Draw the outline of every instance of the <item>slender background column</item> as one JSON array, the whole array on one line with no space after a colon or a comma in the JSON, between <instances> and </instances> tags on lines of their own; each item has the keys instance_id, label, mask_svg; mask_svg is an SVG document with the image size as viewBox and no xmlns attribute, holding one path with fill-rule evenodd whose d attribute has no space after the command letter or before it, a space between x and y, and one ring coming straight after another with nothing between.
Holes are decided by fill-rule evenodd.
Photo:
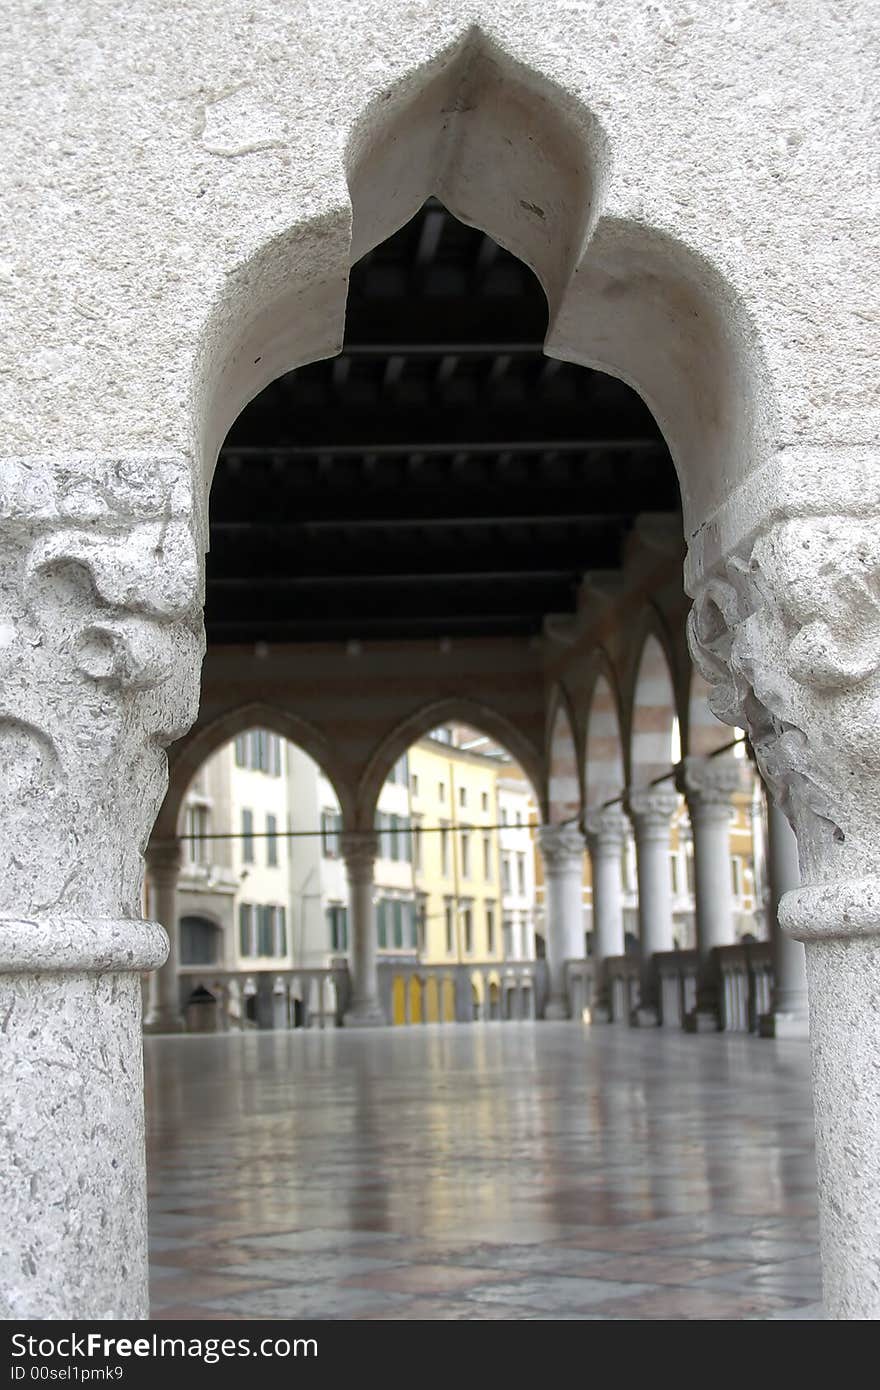
<instances>
[{"instance_id":1,"label":"slender background column","mask_svg":"<svg viewBox=\"0 0 880 1390\"><path fill-rule=\"evenodd\" d=\"M378 989L376 927L373 899L374 883L374 866L378 851L378 836L373 832L359 833L347 832L342 835L341 849L346 864L349 886L351 937L352 999L343 1021L346 1027L381 1026L387 1022L379 1002Z\"/></svg>"},{"instance_id":2,"label":"slender background column","mask_svg":"<svg viewBox=\"0 0 880 1390\"><path fill-rule=\"evenodd\" d=\"M713 953L716 948L735 944L735 930L731 873L730 834L732 794L742 786L741 766L732 758L687 756L681 764L679 788L686 797L693 832L696 921L698 964L696 1009L684 1019L686 1030L694 1032L717 1031L723 1024L717 963Z\"/></svg>"},{"instance_id":3,"label":"slender background column","mask_svg":"<svg viewBox=\"0 0 880 1390\"><path fill-rule=\"evenodd\" d=\"M621 863L626 831L626 819L618 808L610 807L588 816L586 827L592 870L593 932L593 995L591 1014L593 1021L610 1022L611 1010L606 965L607 958L625 954L625 944Z\"/></svg>"},{"instance_id":4,"label":"slender background column","mask_svg":"<svg viewBox=\"0 0 880 1390\"><path fill-rule=\"evenodd\" d=\"M565 984L565 962L569 959L582 960L585 955L585 940L583 914L583 875L585 840L580 831L569 825L545 825L539 829L539 843L543 859L545 882L545 935L548 993L543 1016L546 1021L569 1018L569 1006Z\"/></svg>"},{"instance_id":5,"label":"slender background column","mask_svg":"<svg viewBox=\"0 0 880 1390\"><path fill-rule=\"evenodd\" d=\"M633 823L636 843L641 959L641 981L640 1002L631 1021L636 1025L650 1026L660 1023L658 985L653 959L654 953L673 950L673 936L670 852L670 822L677 805L676 793L667 785L630 791L627 808Z\"/></svg>"},{"instance_id":6,"label":"slender background column","mask_svg":"<svg viewBox=\"0 0 880 1390\"><path fill-rule=\"evenodd\" d=\"M809 1017L805 949L803 944L789 936L781 929L778 913L779 905L784 894L800 886L800 874L796 836L785 814L774 802L771 796L767 795L767 860L769 884L768 924L770 928L774 959L774 988L772 1011L760 1018L760 1036L783 1038L807 1038L809 1034Z\"/></svg>"},{"instance_id":7,"label":"slender background column","mask_svg":"<svg viewBox=\"0 0 880 1390\"><path fill-rule=\"evenodd\" d=\"M165 964L155 973L150 993L151 1009L145 1023L146 1030L152 1033L169 1033L183 1031L184 1025L180 1005L178 897L178 883L182 857L180 841L176 840L149 844L146 855L147 870L153 893L153 913L168 935L169 949Z\"/></svg>"}]
</instances>

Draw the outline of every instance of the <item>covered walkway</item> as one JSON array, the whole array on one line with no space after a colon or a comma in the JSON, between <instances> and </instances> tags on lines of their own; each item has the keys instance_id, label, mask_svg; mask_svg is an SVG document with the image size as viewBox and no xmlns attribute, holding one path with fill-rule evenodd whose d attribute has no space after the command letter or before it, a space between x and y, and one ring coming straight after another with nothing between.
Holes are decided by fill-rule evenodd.
<instances>
[{"instance_id":1,"label":"covered walkway","mask_svg":"<svg viewBox=\"0 0 880 1390\"><path fill-rule=\"evenodd\" d=\"M146 1039L152 1307L159 1318L601 1319L682 1318L820 1318L808 1047L803 1041L764 1041L721 1033L696 1039L675 1032L525 1023L511 1027L468 1025L399 1030L289 1032Z\"/></svg>"}]
</instances>

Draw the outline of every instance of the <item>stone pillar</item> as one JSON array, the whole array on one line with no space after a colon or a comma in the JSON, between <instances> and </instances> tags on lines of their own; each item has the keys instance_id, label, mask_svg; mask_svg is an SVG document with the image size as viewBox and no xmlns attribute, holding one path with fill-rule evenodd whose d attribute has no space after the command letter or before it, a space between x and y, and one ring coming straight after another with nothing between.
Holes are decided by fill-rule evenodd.
<instances>
[{"instance_id":1,"label":"stone pillar","mask_svg":"<svg viewBox=\"0 0 880 1390\"><path fill-rule=\"evenodd\" d=\"M538 838L543 859L545 886L546 959L548 992L543 1014L545 1020L568 1019L569 1007L565 984L565 962L570 959L583 960L585 955L585 940L583 916L583 876L585 841L580 831L570 825L545 825L540 828Z\"/></svg>"},{"instance_id":2,"label":"stone pillar","mask_svg":"<svg viewBox=\"0 0 880 1390\"><path fill-rule=\"evenodd\" d=\"M593 999L591 1015L594 1022L608 1022L611 1018L610 990L607 977L606 962L609 957L624 955L625 948L621 861L626 832L626 819L618 807L609 807L593 812L587 819L587 840L592 866L593 936Z\"/></svg>"},{"instance_id":3,"label":"stone pillar","mask_svg":"<svg viewBox=\"0 0 880 1390\"><path fill-rule=\"evenodd\" d=\"M676 793L669 785L662 785L631 790L627 800L627 809L633 822L636 844L641 962L640 1002L630 1021L637 1026L656 1026L660 1021L658 981L653 961L654 953L673 950L673 934L670 855L670 822L677 805Z\"/></svg>"},{"instance_id":4,"label":"stone pillar","mask_svg":"<svg viewBox=\"0 0 880 1390\"><path fill-rule=\"evenodd\" d=\"M693 834L697 949L698 963L696 1008L683 1020L688 1032L718 1031L723 1024L717 963L713 953L715 948L735 944L730 845L730 816L733 793L743 785L740 766L733 758L687 756L680 765L679 790L686 796Z\"/></svg>"},{"instance_id":5,"label":"stone pillar","mask_svg":"<svg viewBox=\"0 0 880 1390\"><path fill-rule=\"evenodd\" d=\"M352 998L343 1020L345 1027L382 1026L387 1022L379 1002L378 991L376 925L373 900L374 882L374 865L378 852L378 836L372 832L357 833L345 832L342 836L342 853L345 860L349 884L351 938Z\"/></svg>"},{"instance_id":6,"label":"stone pillar","mask_svg":"<svg viewBox=\"0 0 880 1390\"><path fill-rule=\"evenodd\" d=\"M146 858L148 874L153 890L153 911L167 934L169 945L166 961L153 978L150 994L150 1010L145 1023L146 1030L152 1033L171 1033L183 1031L184 1025L180 1004L178 897L177 890L182 856L180 841L175 840L164 842L152 842L148 847Z\"/></svg>"},{"instance_id":7,"label":"stone pillar","mask_svg":"<svg viewBox=\"0 0 880 1390\"><path fill-rule=\"evenodd\" d=\"M767 863L769 883L768 919L774 956L774 992L771 1012L762 1016L759 1023L761 1037L807 1038L809 1034L809 1011L808 1007L805 946L782 931L779 921L779 907L782 896L800 886L797 840L785 813L767 796Z\"/></svg>"},{"instance_id":8,"label":"stone pillar","mask_svg":"<svg viewBox=\"0 0 880 1390\"><path fill-rule=\"evenodd\" d=\"M0 823L0 1317L9 1320L97 1321L146 1317L147 1287L141 973L161 965L168 946L159 925L142 921L143 854L168 782L164 746L183 733L195 717L202 651L200 546L194 534L189 460L119 452L110 457L71 453L2 461L0 492L0 778L3 812Z\"/></svg>"},{"instance_id":9,"label":"stone pillar","mask_svg":"<svg viewBox=\"0 0 880 1390\"><path fill-rule=\"evenodd\" d=\"M792 822L797 838L802 885L784 896L778 909L781 928L806 946L822 1265L826 1313L831 1319L880 1320L880 1142L880 744L880 505L875 458L855 452L790 449L773 459L774 512L769 520L767 490L742 491L688 560L688 586L696 601L688 626L693 656L712 689L711 707L725 721L748 729L764 783Z\"/></svg>"}]
</instances>

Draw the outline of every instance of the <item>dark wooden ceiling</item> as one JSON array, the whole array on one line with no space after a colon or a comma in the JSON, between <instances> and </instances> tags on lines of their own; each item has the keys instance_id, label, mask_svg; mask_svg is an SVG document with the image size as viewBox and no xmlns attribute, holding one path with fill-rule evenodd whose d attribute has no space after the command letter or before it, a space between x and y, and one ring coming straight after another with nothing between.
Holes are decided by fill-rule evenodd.
<instances>
[{"instance_id":1,"label":"dark wooden ceiling","mask_svg":"<svg viewBox=\"0 0 880 1390\"><path fill-rule=\"evenodd\" d=\"M209 640L218 643L366 640L537 633L546 614L571 613L584 571L616 567L636 512L678 510L679 496L671 459L650 413L633 390L605 374L547 359L540 350L547 323L546 300L532 272L481 232L464 226L432 199L406 227L359 262L352 271L343 354L280 377L247 407L229 433L218 464L211 496L211 548L208 560L206 620Z\"/></svg>"}]
</instances>

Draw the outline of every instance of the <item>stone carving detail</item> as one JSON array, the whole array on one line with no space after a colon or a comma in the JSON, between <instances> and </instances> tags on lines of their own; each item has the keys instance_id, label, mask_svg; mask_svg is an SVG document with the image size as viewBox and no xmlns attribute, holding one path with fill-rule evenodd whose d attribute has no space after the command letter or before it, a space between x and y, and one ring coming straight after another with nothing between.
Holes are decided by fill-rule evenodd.
<instances>
[{"instance_id":1,"label":"stone carving detail","mask_svg":"<svg viewBox=\"0 0 880 1390\"><path fill-rule=\"evenodd\" d=\"M657 837L668 838L671 818L676 809L677 803L676 795L670 784L662 784L654 787L634 788L630 789L627 799L627 809L635 825L637 838Z\"/></svg>"},{"instance_id":2,"label":"stone carving detail","mask_svg":"<svg viewBox=\"0 0 880 1390\"><path fill-rule=\"evenodd\" d=\"M748 729L762 776L798 831L804 880L873 872L876 858L870 843L870 824L876 823L880 744L880 535L875 522L855 518L811 516L778 522L756 538L747 556L735 555L699 589L689 620L689 640L694 661L712 688L710 706L722 721Z\"/></svg>"},{"instance_id":3,"label":"stone carving detail","mask_svg":"<svg viewBox=\"0 0 880 1390\"><path fill-rule=\"evenodd\" d=\"M678 781L679 791L687 798L691 813L712 811L725 818L729 815L732 795L743 786L740 764L730 757L722 756L715 757L687 755L679 766Z\"/></svg>"},{"instance_id":4,"label":"stone carving detail","mask_svg":"<svg viewBox=\"0 0 880 1390\"><path fill-rule=\"evenodd\" d=\"M538 836L541 852L547 872L560 872L582 863L585 846L585 838L576 827L569 825L545 825L540 827Z\"/></svg>"},{"instance_id":5,"label":"stone carving detail","mask_svg":"<svg viewBox=\"0 0 880 1390\"><path fill-rule=\"evenodd\" d=\"M345 861L348 878L352 882L372 882L374 874L374 865L379 852L379 835L374 832L349 832L341 834L341 852Z\"/></svg>"},{"instance_id":6,"label":"stone carving detail","mask_svg":"<svg viewBox=\"0 0 880 1390\"><path fill-rule=\"evenodd\" d=\"M591 854L602 853L616 855L620 854L626 835L626 819L618 805L595 809L587 815L585 827Z\"/></svg>"},{"instance_id":7,"label":"stone carving detail","mask_svg":"<svg viewBox=\"0 0 880 1390\"><path fill-rule=\"evenodd\" d=\"M111 458L82 455L5 460L0 469L0 754L5 795L0 830L0 915L140 916L141 854L166 786L164 746L182 734L195 717L203 646L201 548L187 460L133 455Z\"/></svg>"}]
</instances>

